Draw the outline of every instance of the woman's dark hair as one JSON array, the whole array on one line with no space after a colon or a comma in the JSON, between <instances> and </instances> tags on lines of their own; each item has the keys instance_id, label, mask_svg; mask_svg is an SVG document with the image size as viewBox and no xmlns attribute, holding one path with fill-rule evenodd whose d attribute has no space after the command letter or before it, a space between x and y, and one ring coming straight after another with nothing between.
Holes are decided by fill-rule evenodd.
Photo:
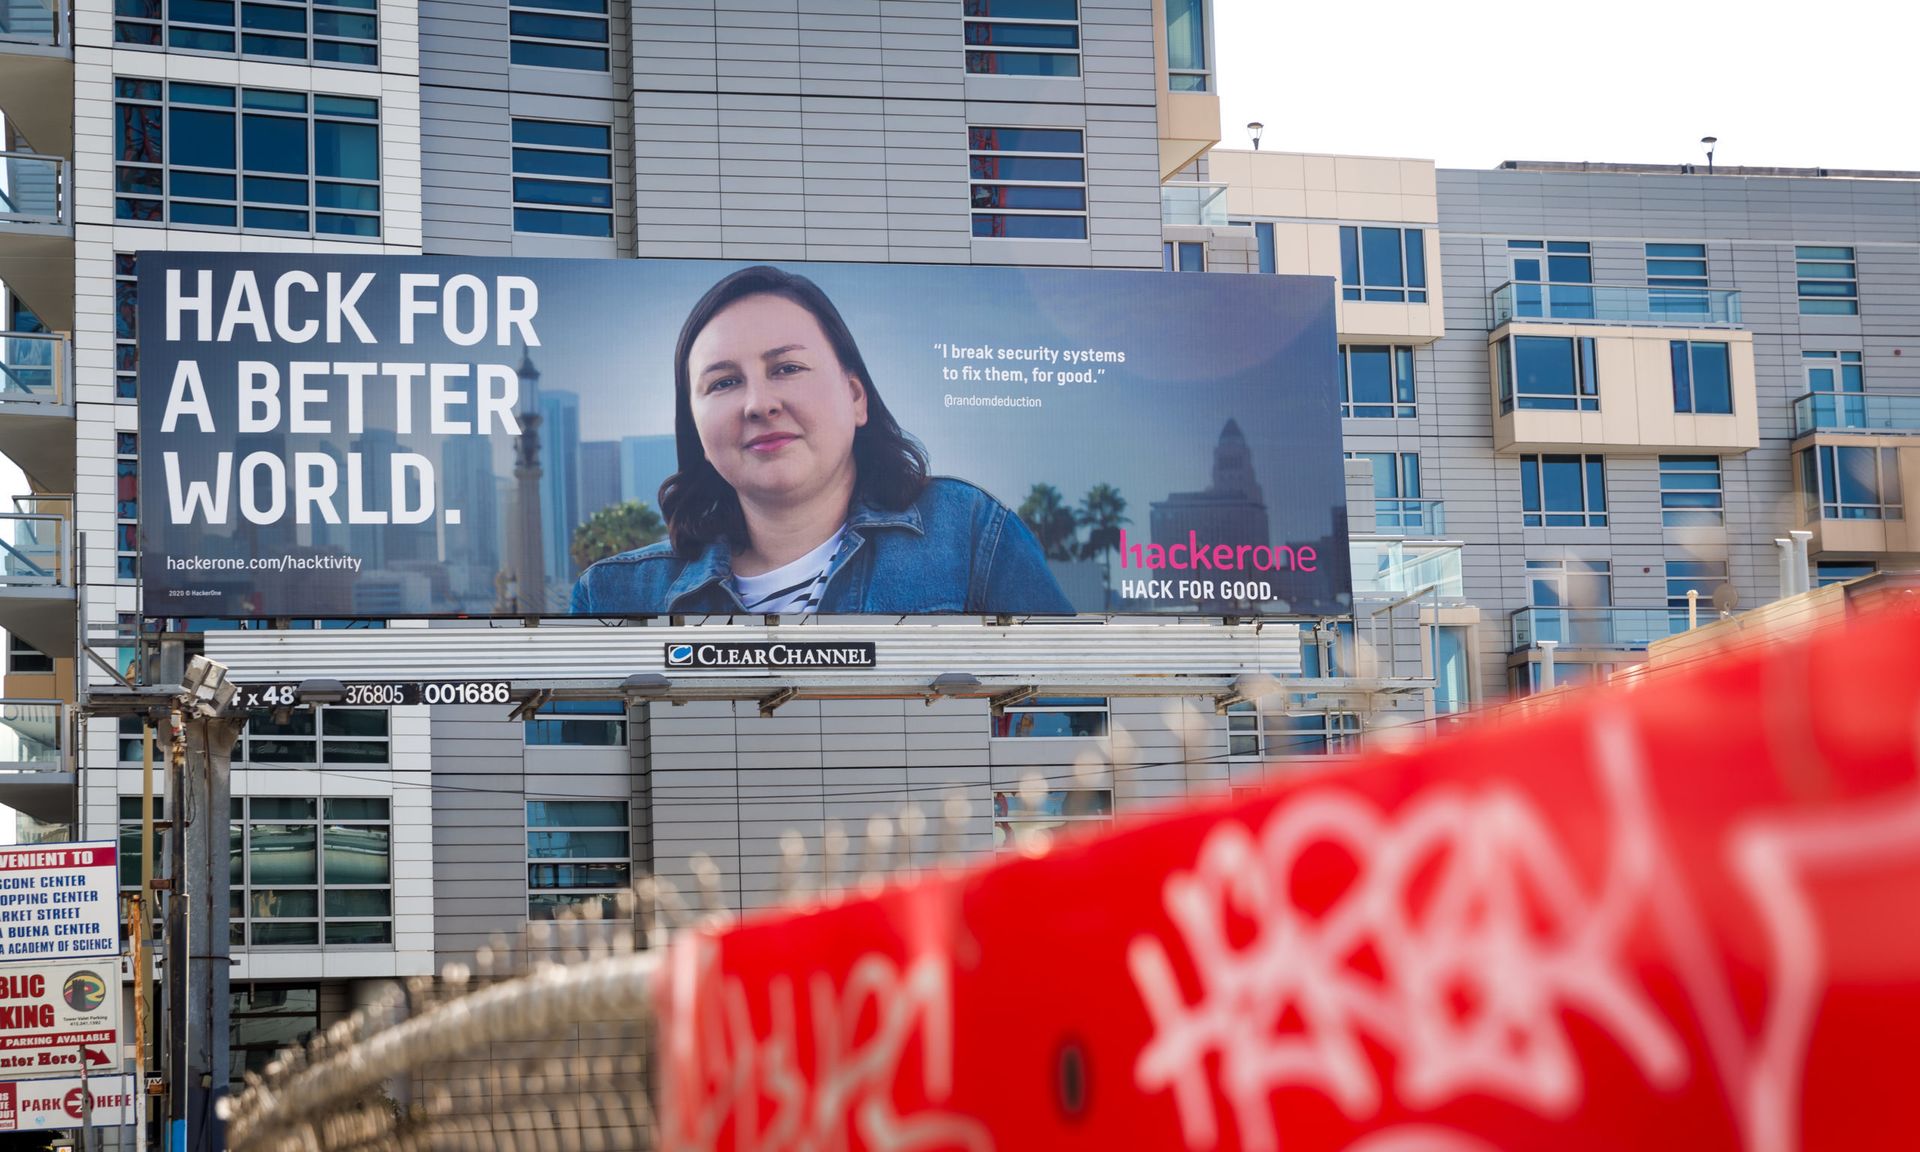
<instances>
[{"instance_id":1,"label":"woman's dark hair","mask_svg":"<svg viewBox=\"0 0 1920 1152\"><path fill-rule=\"evenodd\" d=\"M737 549L748 544L746 523L736 493L705 457L692 414L689 358L693 342L718 313L731 304L751 296L770 295L797 303L816 319L842 366L860 380L866 396L867 420L855 432L852 449L856 468L855 497L890 510L904 509L917 499L928 482L928 459L921 445L901 429L881 398L850 330L828 297L809 279L768 266L753 266L732 273L711 287L692 309L679 334L674 354L675 426L678 471L662 484L657 497L676 553L692 559L712 540L725 535Z\"/></svg>"}]
</instances>

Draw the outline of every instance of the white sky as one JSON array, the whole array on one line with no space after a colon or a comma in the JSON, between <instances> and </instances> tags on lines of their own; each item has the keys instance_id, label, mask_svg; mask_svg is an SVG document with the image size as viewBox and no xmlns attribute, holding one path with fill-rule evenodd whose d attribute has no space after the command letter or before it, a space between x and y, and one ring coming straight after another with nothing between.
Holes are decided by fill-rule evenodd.
<instances>
[{"instance_id":1,"label":"white sky","mask_svg":"<svg viewBox=\"0 0 1920 1152\"><path fill-rule=\"evenodd\" d=\"M1288 0L1214 0L1223 148L1247 149L1246 122L1264 122L1262 149L1426 158L1450 168L1488 168L1509 159L1659 163L1705 162L1700 137L1718 136L1717 164L1920 170L1914 47L1920 40L1920 7L1907 0L1817 0L1813 3L1612 0L1470 0L1303 2Z\"/></svg>"}]
</instances>

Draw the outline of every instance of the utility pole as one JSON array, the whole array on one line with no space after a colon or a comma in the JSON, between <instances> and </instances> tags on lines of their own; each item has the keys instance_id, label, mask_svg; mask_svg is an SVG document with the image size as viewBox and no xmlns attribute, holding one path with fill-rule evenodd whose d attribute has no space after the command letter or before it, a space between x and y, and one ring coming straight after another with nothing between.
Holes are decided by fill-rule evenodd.
<instances>
[{"instance_id":1,"label":"utility pole","mask_svg":"<svg viewBox=\"0 0 1920 1152\"><path fill-rule=\"evenodd\" d=\"M246 717L226 714L235 692L224 667L197 655L188 665L175 719L170 761L172 897L168 904L166 981L168 1009L169 1152L216 1152L225 1148L224 1127L214 1112L217 1100L227 1092L229 1076L229 995L230 757Z\"/></svg>"}]
</instances>

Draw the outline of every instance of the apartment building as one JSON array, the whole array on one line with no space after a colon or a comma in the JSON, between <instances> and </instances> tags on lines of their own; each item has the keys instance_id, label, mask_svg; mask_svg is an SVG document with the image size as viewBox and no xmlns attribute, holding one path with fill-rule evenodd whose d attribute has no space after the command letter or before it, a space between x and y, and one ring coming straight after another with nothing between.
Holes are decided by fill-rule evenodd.
<instances>
[{"instance_id":1,"label":"apartment building","mask_svg":"<svg viewBox=\"0 0 1920 1152\"><path fill-rule=\"evenodd\" d=\"M1439 171L1428 161L1223 150L1204 0L241 0L0 0L1 452L25 470L33 490L5 515L0 620L9 637L0 797L35 835L112 838L138 851L139 727L84 712L82 688L139 664L143 641L177 636L252 679L501 677L530 705L424 704L257 714L233 756L233 1076L390 986L654 872L685 880L692 852L717 860L731 904L764 904L779 886L781 832L795 828L815 847L907 806L965 802L964 848L984 854L1038 830L1103 822L1434 727L1471 703L1625 665L1688 618L1772 600L1782 585L1777 538L1802 529L1820 582L1915 562L1901 495L1919 467L1920 176L1516 164L1489 172ZM653 675L666 621L590 631L556 622L208 621L158 615L139 590L137 268L142 251L200 250L1009 264L1326 277L1337 297L1355 606L1351 617L1266 622L1090 620L1045 631L991 621L899 621L877 639L898 677L852 695L822 684L696 686ZM585 489L648 492L658 445L582 453L550 516ZM831 641L855 625L827 619L806 634Z\"/></svg>"}]
</instances>

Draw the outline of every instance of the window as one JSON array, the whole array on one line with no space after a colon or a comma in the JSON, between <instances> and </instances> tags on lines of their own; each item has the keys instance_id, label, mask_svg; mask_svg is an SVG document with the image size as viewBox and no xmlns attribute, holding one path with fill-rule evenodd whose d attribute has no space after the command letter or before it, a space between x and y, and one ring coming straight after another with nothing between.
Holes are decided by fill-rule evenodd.
<instances>
[{"instance_id":1,"label":"window","mask_svg":"<svg viewBox=\"0 0 1920 1152\"><path fill-rule=\"evenodd\" d=\"M613 236L612 129L603 125L516 119L512 121L514 231L590 237Z\"/></svg>"},{"instance_id":2,"label":"window","mask_svg":"<svg viewBox=\"0 0 1920 1152\"><path fill-rule=\"evenodd\" d=\"M113 280L115 328L114 361L116 399L137 400L138 347L137 342L137 256L131 253L115 253Z\"/></svg>"},{"instance_id":3,"label":"window","mask_svg":"<svg viewBox=\"0 0 1920 1152\"><path fill-rule=\"evenodd\" d=\"M116 81L116 216L118 220L374 238L380 235L378 104L370 99L169 81L162 102L162 81L123 78Z\"/></svg>"},{"instance_id":4,"label":"window","mask_svg":"<svg viewBox=\"0 0 1920 1152\"><path fill-rule=\"evenodd\" d=\"M1536 527L1603 527L1607 525L1604 458L1597 455L1529 455L1521 457L1521 467L1524 525Z\"/></svg>"},{"instance_id":5,"label":"window","mask_svg":"<svg viewBox=\"0 0 1920 1152\"><path fill-rule=\"evenodd\" d=\"M1500 410L1503 414L1515 408L1562 411L1598 411L1600 407L1596 341L1590 337L1551 337L1523 335L1503 338L1494 346L1500 391Z\"/></svg>"},{"instance_id":6,"label":"window","mask_svg":"<svg viewBox=\"0 0 1920 1152\"><path fill-rule=\"evenodd\" d=\"M118 797L118 888L123 895L139 893L143 850L142 796ZM167 875L168 830L163 826L157 826L155 832L156 851L152 871L154 878ZM165 892L148 892L145 903L153 921L152 935L158 938L165 920L163 905ZM156 792L153 801L153 816L157 825L165 820L165 798ZM166 749L156 732L156 765L163 765ZM133 758L139 758L137 749Z\"/></svg>"},{"instance_id":7,"label":"window","mask_svg":"<svg viewBox=\"0 0 1920 1152\"><path fill-rule=\"evenodd\" d=\"M302 61L370 66L379 64L377 0L251 0L238 4L238 22L233 0L116 0L114 38L117 43Z\"/></svg>"},{"instance_id":8,"label":"window","mask_svg":"<svg viewBox=\"0 0 1920 1152\"><path fill-rule=\"evenodd\" d=\"M1661 456L1659 462L1662 525L1668 527L1717 526L1724 524L1723 484L1721 462L1717 456Z\"/></svg>"},{"instance_id":9,"label":"window","mask_svg":"<svg viewBox=\"0 0 1920 1152\"><path fill-rule=\"evenodd\" d=\"M988 238L1085 239L1087 234L1084 132L1073 129L969 127L968 135L973 237Z\"/></svg>"},{"instance_id":10,"label":"window","mask_svg":"<svg viewBox=\"0 0 1920 1152\"><path fill-rule=\"evenodd\" d=\"M1076 77L1080 75L1080 50L1077 0L965 0L964 15L965 66L967 73L1051 77Z\"/></svg>"},{"instance_id":11,"label":"window","mask_svg":"<svg viewBox=\"0 0 1920 1152\"><path fill-rule=\"evenodd\" d=\"M138 433L115 432L116 510L115 541L116 580L135 580L138 576Z\"/></svg>"},{"instance_id":12,"label":"window","mask_svg":"<svg viewBox=\"0 0 1920 1152\"><path fill-rule=\"evenodd\" d=\"M1819 445L1799 452L1801 484L1807 518L1889 520L1904 520L1902 489L1897 449L1827 445Z\"/></svg>"},{"instance_id":13,"label":"window","mask_svg":"<svg viewBox=\"0 0 1920 1152\"><path fill-rule=\"evenodd\" d=\"M1163 271L1198 272L1205 272L1205 244L1198 242L1164 242L1163 247Z\"/></svg>"},{"instance_id":14,"label":"window","mask_svg":"<svg viewBox=\"0 0 1920 1152\"><path fill-rule=\"evenodd\" d=\"M1368 460L1372 466L1376 530L1386 533L1428 530L1427 505L1421 500L1420 459L1417 452L1362 452L1346 452L1348 459Z\"/></svg>"},{"instance_id":15,"label":"window","mask_svg":"<svg viewBox=\"0 0 1920 1152\"><path fill-rule=\"evenodd\" d=\"M1831 584L1844 582L1875 574L1877 567L1873 562L1857 561L1821 561L1816 563L1814 577L1814 588L1825 587Z\"/></svg>"},{"instance_id":16,"label":"window","mask_svg":"<svg viewBox=\"0 0 1920 1152\"><path fill-rule=\"evenodd\" d=\"M1807 391L1813 394L1814 428L1858 428L1866 426L1865 399L1859 398L1864 392L1863 356L1860 351L1804 351L1803 356Z\"/></svg>"},{"instance_id":17,"label":"window","mask_svg":"<svg viewBox=\"0 0 1920 1152\"><path fill-rule=\"evenodd\" d=\"M1858 313L1857 267L1854 248L1829 246L1797 246L1795 252L1800 314L1805 315L1830 314L1853 315Z\"/></svg>"},{"instance_id":18,"label":"window","mask_svg":"<svg viewBox=\"0 0 1920 1152\"><path fill-rule=\"evenodd\" d=\"M1646 243L1645 261L1650 311L1656 316L1704 316L1708 311L1709 298L1705 290L1709 284L1706 245L1691 243Z\"/></svg>"},{"instance_id":19,"label":"window","mask_svg":"<svg viewBox=\"0 0 1920 1152\"><path fill-rule=\"evenodd\" d=\"M1006 706L992 717L991 735L996 738L1085 738L1106 737L1109 729L1108 700L1100 697L1036 697L1019 704Z\"/></svg>"},{"instance_id":20,"label":"window","mask_svg":"<svg viewBox=\"0 0 1920 1152\"><path fill-rule=\"evenodd\" d=\"M1728 583L1727 564L1725 560L1668 560L1665 565L1667 605L1671 611L1671 621L1674 632L1687 627L1688 591L1693 590L1699 593L1698 610L1702 619L1707 619L1714 610L1714 598L1719 589Z\"/></svg>"},{"instance_id":21,"label":"window","mask_svg":"<svg viewBox=\"0 0 1920 1152\"><path fill-rule=\"evenodd\" d=\"M1574 646L1605 646L1612 643L1614 635L1611 607L1611 562L1562 558L1553 560L1529 560L1524 563L1528 580L1533 640L1550 640Z\"/></svg>"},{"instance_id":22,"label":"window","mask_svg":"<svg viewBox=\"0 0 1920 1152\"><path fill-rule=\"evenodd\" d=\"M1342 417L1374 419L1413 418L1416 414L1413 350L1409 347L1377 345L1341 346L1339 353L1344 392Z\"/></svg>"},{"instance_id":23,"label":"window","mask_svg":"<svg viewBox=\"0 0 1920 1152\"><path fill-rule=\"evenodd\" d=\"M1275 231L1272 222L1255 222L1253 225L1255 233L1258 258L1258 272L1265 274L1274 274L1277 269Z\"/></svg>"},{"instance_id":24,"label":"window","mask_svg":"<svg viewBox=\"0 0 1920 1152\"><path fill-rule=\"evenodd\" d=\"M258 947L377 944L392 944L391 839L390 801L384 798L309 798L256 796L231 800L231 943Z\"/></svg>"},{"instance_id":25,"label":"window","mask_svg":"<svg viewBox=\"0 0 1920 1152\"><path fill-rule=\"evenodd\" d=\"M631 849L629 802L613 800L529 800L526 805L527 845L528 916L533 920L551 920L585 905L599 904L601 920L620 918L619 895L631 887Z\"/></svg>"},{"instance_id":26,"label":"window","mask_svg":"<svg viewBox=\"0 0 1920 1152\"><path fill-rule=\"evenodd\" d=\"M1340 226L1342 299L1350 300L1421 303L1426 302L1424 234L1423 229L1365 226Z\"/></svg>"},{"instance_id":27,"label":"window","mask_svg":"<svg viewBox=\"0 0 1920 1152\"><path fill-rule=\"evenodd\" d=\"M1165 0L1167 25L1168 77L1169 90L1177 92L1204 92L1210 90L1207 52L1206 0Z\"/></svg>"},{"instance_id":28,"label":"window","mask_svg":"<svg viewBox=\"0 0 1920 1152\"><path fill-rule=\"evenodd\" d=\"M1676 340L1670 342L1670 358L1672 368L1674 405L1676 413L1731 414L1733 410L1729 345L1723 342L1711 342Z\"/></svg>"},{"instance_id":29,"label":"window","mask_svg":"<svg viewBox=\"0 0 1920 1152\"><path fill-rule=\"evenodd\" d=\"M627 742L627 714L625 704L619 701L553 701L541 707L534 717L525 721L525 744L530 747L541 746L620 747Z\"/></svg>"},{"instance_id":30,"label":"window","mask_svg":"<svg viewBox=\"0 0 1920 1152\"><path fill-rule=\"evenodd\" d=\"M1096 828L1112 825L1113 797L1109 789L1060 789L1033 794L1021 791L996 791L993 795L993 839L996 850L1044 844L1055 832L1078 825Z\"/></svg>"},{"instance_id":31,"label":"window","mask_svg":"<svg viewBox=\"0 0 1920 1152\"><path fill-rule=\"evenodd\" d=\"M1508 245L1514 291L1514 315L1521 318L1538 317L1589 319L1594 317L1591 246L1588 242L1545 240L1509 240Z\"/></svg>"},{"instance_id":32,"label":"window","mask_svg":"<svg viewBox=\"0 0 1920 1152\"><path fill-rule=\"evenodd\" d=\"M390 762L389 712L385 709L351 708L330 705L292 710L285 723L275 723L270 709L252 710L231 757L235 765L310 764L355 765L382 765ZM142 757L140 717L127 716L119 722L119 760L124 763L138 763ZM164 759L165 749L161 744L155 753Z\"/></svg>"},{"instance_id":33,"label":"window","mask_svg":"<svg viewBox=\"0 0 1920 1152\"><path fill-rule=\"evenodd\" d=\"M1229 754L1266 759L1346 753L1358 750L1359 716L1351 712L1295 710L1292 695L1264 702L1242 701L1228 706Z\"/></svg>"},{"instance_id":34,"label":"window","mask_svg":"<svg viewBox=\"0 0 1920 1152\"><path fill-rule=\"evenodd\" d=\"M1437 715L1446 715L1466 711L1473 701L1468 662L1473 630L1469 626L1441 625L1433 627L1431 658L1435 682L1434 708Z\"/></svg>"},{"instance_id":35,"label":"window","mask_svg":"<svg viewBox=\"0 0 1920 1152\"><path fill-rule=\"evenodd\" d=\"M234 1093L242 1090L247 1072L262 1075L284 1047L306 1043L319 1029L319 989L312 985L294 987L248 983L231 988L229 1010L230 1060L230 1088Z\"/></svg>"},{"instance_id":36,"label":"window","mask_svg":"<svg viewBox=\"0 0 1920 1152\"><path fill-rule=\"evenodd\" d=\"M16 635L7 634L6 672L17 674L35 674L52 673L55 669L53 659L32 646Z\"/></svg>"},{"instance_id":37,"label":"window","mask_svg":"<svg viewBox=\"0 0 1920 1152\"><path fill-rule=\"evenodd\" d=\"M601 72L608 72L610 35L607 0L513 0L509 8L510 62L515 65Z\"/></svg>"},{"instance_id":38,"label":"window","mask_svg":"<svg viewBox=\"0 0 1920 1152\"><path fill-rule=\"evenodd\" d=\"M1301 644L1301 676L1308 678L1327 678L1354 675L1358 664L1356 658L1355 627L1352 621L1325 621L1318 624L1304 623L1299 625Z\"/></svg>"}]
</instances>

